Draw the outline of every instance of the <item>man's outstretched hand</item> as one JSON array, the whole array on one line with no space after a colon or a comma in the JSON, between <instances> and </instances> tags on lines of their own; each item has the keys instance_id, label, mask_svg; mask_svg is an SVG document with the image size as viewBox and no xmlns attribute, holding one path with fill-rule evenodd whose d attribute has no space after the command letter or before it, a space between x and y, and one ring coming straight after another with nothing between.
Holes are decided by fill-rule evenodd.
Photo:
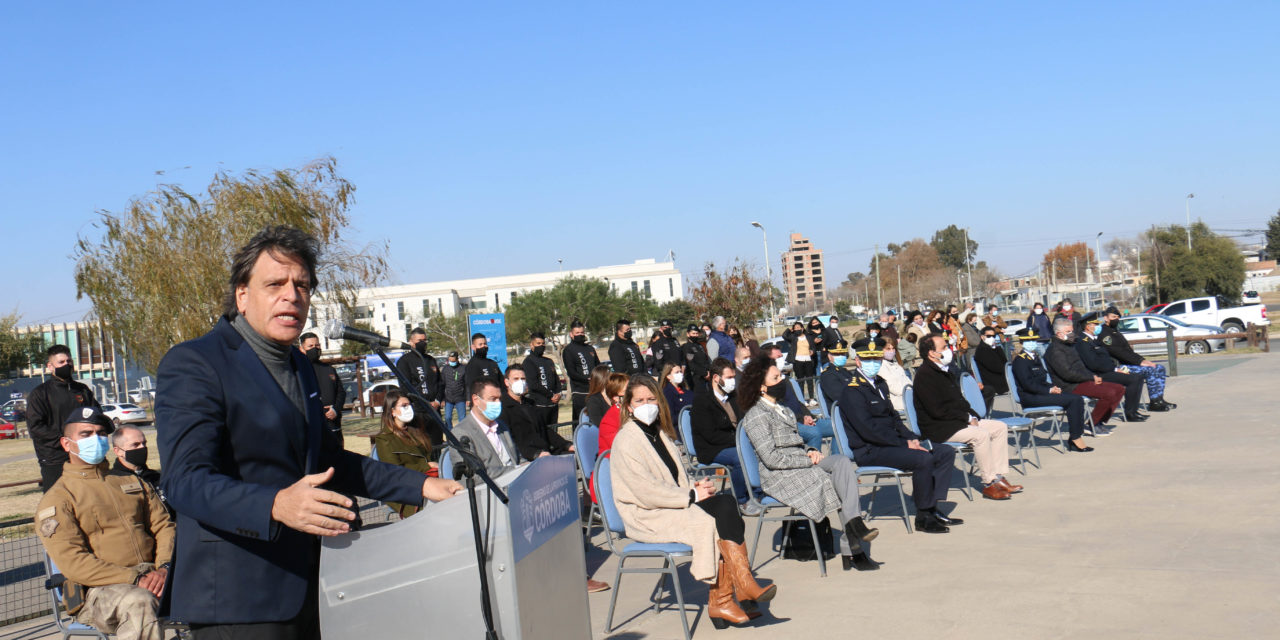
<instances>
[{"instance_id":1,"label":"man's outstretched hand","mask_svg":"<svg viewBox=\"0 0 1280 640\"><path fill-rule=\"evenodd\" d=\"M458 481L436 478L427 478L424 483L422 493L424 498L437 502L450 498L463 491L463 487Z\"/></svg>"},{"instance_id":2,"label":"man's outstretched hand","mask_svg":"<svg viewBox=\"0 0 1280 640\"><path fill-rule=\"evenodd\" d=\"M337 536L350 530L348 522L356 517L350 509L352 501L341 494L318 488L332 478L335 470L331 467L324 472L305 476L295 483L277 493L273 502L271 513L272 519L290 528L306 533L323 536Z\"/></svg>"}]
</instances>

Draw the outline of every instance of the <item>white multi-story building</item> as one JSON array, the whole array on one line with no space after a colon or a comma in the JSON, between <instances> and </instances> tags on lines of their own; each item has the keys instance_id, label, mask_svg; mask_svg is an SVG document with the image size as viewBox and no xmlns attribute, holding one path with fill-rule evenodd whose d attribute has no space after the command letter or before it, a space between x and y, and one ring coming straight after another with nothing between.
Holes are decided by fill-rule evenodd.
<instances>
[{"instance_id":1,"label":"white multi-story building","mask_svg":"<svg viewBox=\"0 0 1280 640\"><path fill-rule=\"evenodd\" d=\"M431 314L452 315L502 312L504 306L523 293L551 288L561 279L569 276L603 279L616 291L646 291L657 304L684 297L682 275L673 262L659 262L653 259L642 259L629 264L572 270L367 288L359 293L354 320L369 323L376 331L396 340L406 340L411 329ZM336 311L321 300L313 304L308 330L315 331L329 319L336 316Z\"/></svg>"}]
</instances>

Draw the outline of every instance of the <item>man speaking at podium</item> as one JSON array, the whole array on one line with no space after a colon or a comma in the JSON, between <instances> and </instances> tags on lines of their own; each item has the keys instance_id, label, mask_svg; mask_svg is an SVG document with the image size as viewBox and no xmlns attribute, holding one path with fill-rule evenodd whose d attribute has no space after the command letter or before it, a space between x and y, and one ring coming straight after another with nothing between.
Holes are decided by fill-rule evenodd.
<instances>
[{"instance_id":1,"label":"man speaking at podium","mask_svg":"<svg viewBox=\"0 0 1280 640\"><path fill-rule=\"evenodd\" d=\"M435 479L344 450L326 428L313 367L293 346L308 316L311 295L316 283L317 240L299 230L278 225L260 232L235 254L222 318L208 335L174 346L159 364L156 415L165 493L178 515L176 556L170 578L171 617L190 624L195 638L319 638L317 590L320 537L348 532L354 506L344 493L403 503L446 499L463 489L457 482Z\"/></svg>"}]
</instances>

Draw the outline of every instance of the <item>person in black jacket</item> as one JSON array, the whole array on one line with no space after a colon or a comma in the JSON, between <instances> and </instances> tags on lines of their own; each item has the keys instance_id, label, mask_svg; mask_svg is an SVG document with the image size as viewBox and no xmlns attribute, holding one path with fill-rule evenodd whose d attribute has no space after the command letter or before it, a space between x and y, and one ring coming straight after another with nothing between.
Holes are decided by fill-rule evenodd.
<instances>
[{"instance_id":1,"label":"person in black jacket","mask_svg":"<svg viewBox=\"0 0 1280 640\"><path fill-rule=\"evenodd\" d=\"M1119 332L1120 312L1113 306L1107 308L1104 314L1105 322L1098 339L1108 350L1112 358L1129 368L1130 372L1137 373L1145 377L1150 401L1147 407L1149 411L1161 412L1176 408L1176 404L1170 403L1165 399L1164 394L1167 372L1164 366L1146 359L1135 352L1122 332Z\"/></svg>"},{"instance_id":2,"label":"person in black jacket","mask_svg":"<svg viewBox=\"0 0 1280 640\"><path fill-rule=\"evenodd\" d=\"M672 334L674 325L671 320L665 319L660 322L657 339L653 340L650 345L653 359L652 374L659 374L664 366L668 364L683 366L684 358L679 344Z\"/></svg>"},{"instance_id":3,"label":"person in black jacket","mask_svg":"<svg viewBox=\"0 0 1280 640\"><path fill-rule=\"evenodd\" d=\"M470 392L474 387L475 382L482 380L490 381L499 388L504 388L505 382L501 371L497 363L487 357L488 351L487 338L481 333L476 333L471 336L472 357L465 367L464 376L465 388Z\"/></svg>"},{"instance_id":4,"label":"person in black jacket","mask_svg":"<svg viewBox=\"0 0 1280 640\"><path fill-rule=\"evenodd\" d=\"M1009 483L1004 474L1008 473L1008 430L1006 425L998 420L984 419L974 411L964 396L959 383L949 370L956 366L952 361L952 353L942 335L931 335L919 341L920 353L925 362L918 368L913 380L914 394L914 405L921 434L939 447L948 442L959 442L971 445L978 474L984 485L982 493L987 499L1004 500L1023 490L1021 486Z\"/></svg>"},{"instance_id":5,"label":"person in black jacket","mask_svg":"<svg viewBox=\"0 0 1280 640\"><path fill-rule=\"evenodd\" d=\"M308 332L301 335L300 348L312 364L318 382L320 399L324 410L325 427L342 442L343 438L341 423L346 391L334 367L320 361L321 352L319 339L316 334Z\"/></svg>"},{"instance_id":6,"label":"person in black jacket","mask_svg":"<svg viewBox=\"0 0 1280 640\"><path fill-rule=\"evenodd\" d=\"M823 352L828 361L819 378L819 390L825 399L828 409L833 402L838 401L843 392L844 387L848 385L854 376L845 367L848 357L848 350L844 348L834 348Z\"/></svg>"},{"instance_id":7,"label":"person in black jacket","mask_svg":"<svg viewBox=\"0 0 1280 640\"><path fill-rule=\"evenodd\" d=\"M949 517L938 512L936 504L946 498L956 450L949 446L937 446L931 451L921 445L919 439L904 423L890 401L887 383L876 375L869 376L861 369L876 370L883 359L883 342L874 345L869 341L855 344L860 354L856 361L857 367L838 397L842 425L835 426L845 430L854 460L861 466L885 466L912 472L912 495L917 511L915 522L916 529L928 533L947 533L949 526L963 524L963 519Z\"/></svg>"},{"instance_id":8,"label":"person in black jacket","mask_svg":"<svg viewBox=\"0 0 1280 640\"><path fill-rule=\"evenodd\" d=\"M501 396L502 410L498 420L508 428L517 450L523 459L532 460L540 456L565 454L573 452L574 448L570 443L544 421L538 408L527 400L528 384L524 370L519 365L510 365L507 370L504 382L505 393Z\"/></svg>"},{"instance_id":9,"label":"person in black jacket","mask_svg":"<svg viewBox=\"0 0 1280 640\"><path fill-rule=\"evenodd\" d=\"M415 401L415 410L425 416L428 409L435 412L438 416L443 396L443 386L440 378L439 365L436 359L427 352L426 331L419 327L410 332L408 343L412 348L400 357L396 364L397 369L410 381L414 391L422 395L429 402L429 407L420 406L419 402ZM429 419L428 423L435 423Z\"/></svg>"},{"instance_id":10,"label":"person in black jacket","mask_svg":"<svg viewBox=\"0 0 1280 640\"><path fill-rule=\"evenodd\" d=\"M619 319L615 325L615 337L608 350L613 371L629 375L638 374L647 374L643 354L632 338L631 320Z\"/></svg>"},{"instance_id":11,"label":"person in black jacket","mask_svg":"<svg viewBox=\"0 0 1280 640\"><path fill-rule=\"evenodd\" d=\"M792 384L788 381L784 388L784 397L779 400L779 404L791 409L797 420L797 429L801 437L805 442L807 447L816 450L821 450L823 440L834 436L831 420L826 417L820 418L812 413L802 399L798 397ZM772 343L760 348L761 357L776 362L781 356L781 348L778 343Z\"/></svg>"},{"instance_id":12,"label":"person in black jacket","mask_svg":"<svg viewBox=\"0 0 1280 640\"><path fill-rule=\"evenodd\" d=\"M584 324L575 318L570 325L570 342L562 351L562 361L569 383L572 399L572 412L573 420L577 420L587 402L592 372L595 367L600 364L596 349L588 343Z\"/></svg>"},{"instance_id":13,"label":"person in black jacket","mask_svg":"<svg viewBox=\"0 0 1280 640\"><path fill-rule=\"evenodd\" d=\"M1067 392L1095 398L1096 402L1092 415L1092 435L1102 437L1110 435L1110 430L1105 423L1111 416L1123 397L1125 390L1123 386L1105 381L1087 368L1074 347L1075 335L1073 321L1065 317L1056 319L1052 324L1055 334L1044 354L1045 363L1053 383Z\"/></svg>"},{"instance_id":14,"label":"person in black jacket","mask_svg":"<svg viewBox=\"0 0 1280 640\"><path fill-rule=\"evenodd\" d=\"M460 355L456 350L448 354L445 366L441 368L441 377L443 385L444 415L444 421L447 428L452 429L454 414L459 422L465 418L468 393L465 386L465 377L464 370L460 364Z\"/></svg>"},{"instance_id":15,"label":"person in black jacket","mask_svg":"<svg viewBox=\"0 0 1280 640\"><path fill-rule=\"evenodd\" d=\"M69 460L69 455L60 445L64 423L73 409L84 407L101 408L89 387L75 380L74 367L69 347L58 344L47 348L46 370L53 376L30 391L26 397L28 430L41 471L41 489L46 493L61 476L64 464Z\"/></svg>"},{"instance_id":16,"label":"person in black jacket","mask_svg":"<svg viewBox=\"0 0 1280 640\"><path fill-rule=\"evenodd\" d=\"M975 369L978 374L988 415L991 411L996 397L1010 392L1005 375L1005 366L1008 361L1004 350L1000 343L1000 339L993 327L984 327L981 332L981 341L977 346L974 356L974 363Z\"/></svg>"},{"instance_id":17,"label":"person in black jacket","mask_svg":"<svg viewBox=\"0 0 1280 640\"><path fill-rule=\"evenodd\" d=\"M681 348L684 360L686 381L690 388L696 393L709 390L709 383L711 362L705 346L706 337L696 324L690 324L687 329L687 341Z\"/></svg>"},{"instance_id":18,"label":"person in black jacket","mask_svg":"<svg viewBox=\"0 0 1280 640\"><path fill-rule=\"evenodd\" d=\"M1011 363L1021 405L1024 410L1036 407L1061 407L1066 415L1069 427L1068 449L1077 452L1092 452L1094 447L1086 446L1083 440L1085 401L1082 396L1066 392L1062 388L1049 383L1049 375L1039 355L1048 343L1047 337L1042 337L1029 327L1017 331L1016 335L1023 348Z\"/></svg>"},{"instance_id":19,"label":"person in black jacket","mask_svg":"<svg viewBox=\"0 0 1280 640\"><path fill-rule=\"evenodd\" d=\"M1129 373L1127 368L1117 366L1116 362L1111 358L1105 346L1095 339L1101 327L1101 322L1095 317L1082 320L1082 331L1077 337L1074 345L1086 367L1106 381L1125 386L1125 421L1130 422L1141 422L1148 418L1138 411L1144 380L1142 376L1135 373Z\"/></svg>"},{"instance_id":20,"label":"person in black jacket","mask_svg":"<svg viewBox=\"0 0 1280 640\"><path fill-rule=\"evenodd\" d=\"M561 383L553 361L545 356L545 335L539 331L531 334L530 355L521 363L528 383L528 390L526 397L536 408L545 424L550 425L559 422L559 403L562 397Z\"/></svg>"},{"instance_id":21,"label":"person in black jacket","mask_svg":"<svg viewBox=\"0 0 1280 640\"><path fill-rule=\"evenodd\" d=\"M693 445L698 461L704 464L722 464L729 468L735 495L740 503L747 501L747 492L736 449L736 427L744 412L738 407L735 390L737 372L732 362L724 358L717 358L711 365L711 391L695 394L690 416Z\"/></svg>"}]
</instances>

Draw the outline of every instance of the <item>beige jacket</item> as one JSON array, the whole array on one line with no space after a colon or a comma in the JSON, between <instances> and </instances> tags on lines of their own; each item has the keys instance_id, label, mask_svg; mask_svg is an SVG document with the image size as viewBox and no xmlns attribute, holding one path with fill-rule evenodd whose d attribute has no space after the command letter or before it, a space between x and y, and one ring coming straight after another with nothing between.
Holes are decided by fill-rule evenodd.
<instances>
[{"instance_id":1,"label":"beige jacket","mask_svg":"<svg viewBox=\"0 0 1280 640\"><path fill-rule=\"evenodd\" d=\"M695 579L709 581L715 578L718 559L717 535L714 518L690 502L691 483L680 461L681 457L670 439L664 433L659 437L678 465L677 481L673 482L670 472L638 425L632 420L621 427L613 442L610 457L611 473L615 503L625 525L628 538L645 543L683 543L693 548L693 557L689 570Z\"/></svg>"}]
</instances>

